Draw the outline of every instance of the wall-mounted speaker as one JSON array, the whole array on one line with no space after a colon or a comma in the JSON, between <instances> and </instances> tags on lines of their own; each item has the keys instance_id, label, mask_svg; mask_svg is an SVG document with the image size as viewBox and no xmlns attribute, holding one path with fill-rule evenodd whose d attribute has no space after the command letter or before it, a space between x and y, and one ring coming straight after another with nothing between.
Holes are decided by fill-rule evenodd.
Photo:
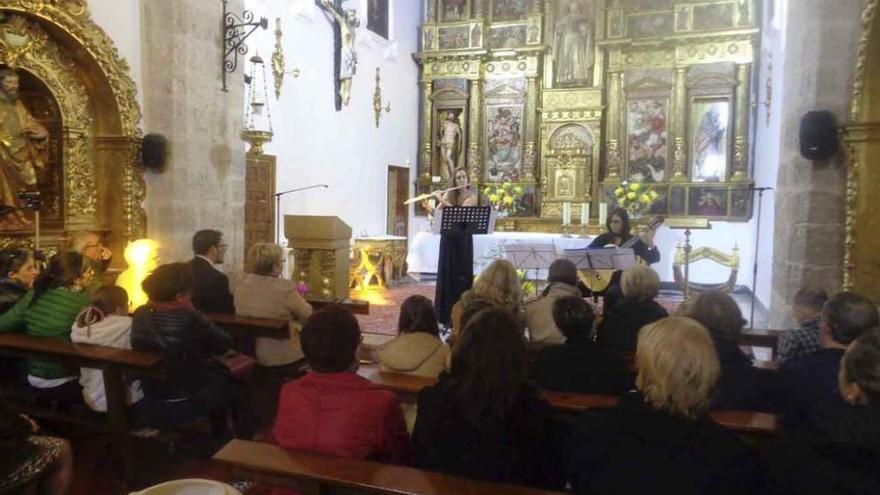
<instances>
[{"instance_id":1,"label":"wall-mounted speaker","mask_svg":"<svg viewBox=\"0 0 880 495\"><path fill-rule=\"evenodd\" d=\"M835 119L833 114L828 111L812 111L805 114L802 118L800 126L800 152L803 157L812 160L821 160L828 159L836 153L839 147L839 143Z\"/></svg>"},{"instance_id":2,"label":"wall-mounted speaker","mask_svg":"<svg viewBox=\"0 0 880 495\"><path fill-rule=\"evenodd\" d=\"M143 137L142 148L142 163L145 168L152 169L157 169L162 168L165 164L167 159L168 149L167 139L163 136L159 134L148 134Z\"/></svg>"}]
</instances>

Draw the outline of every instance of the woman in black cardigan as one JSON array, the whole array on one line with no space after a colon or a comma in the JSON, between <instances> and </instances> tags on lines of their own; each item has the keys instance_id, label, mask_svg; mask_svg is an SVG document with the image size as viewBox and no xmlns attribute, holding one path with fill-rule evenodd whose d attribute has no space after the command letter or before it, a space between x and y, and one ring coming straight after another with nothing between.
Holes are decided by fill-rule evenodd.
<instances>
[{"instance_id":1,"label":"woman in black cardigan","mask_svg":"<svg viewBox=\"0 0 880 495\"><path fill-rule=\"evenodd\" d=\"M659 292L659 277L650 267L635 265L625 270L621 278L621 286L623 297L619 302L606 310L604 317L597 329L597 340L599 344L606 348L624 353L631 353L635 351L637 338L639 331L643 326L668 316L667 312L655 299Z\"/></svg>"}]
</instances>

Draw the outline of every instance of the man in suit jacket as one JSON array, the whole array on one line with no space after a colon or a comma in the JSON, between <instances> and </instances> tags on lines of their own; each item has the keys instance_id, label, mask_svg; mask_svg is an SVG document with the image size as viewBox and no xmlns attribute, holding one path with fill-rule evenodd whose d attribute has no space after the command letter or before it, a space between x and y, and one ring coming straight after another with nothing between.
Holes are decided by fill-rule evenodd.
<instances>
[{"instance_id":1,"label":"man in suit jacket","mask_svg":"<svg viewBox=\"0 0 880 495\"><path fill-rule=\"evenodd\" d=\"M223 263L226 250L226 245L223 240L221 231L209 229L197 231L193 237L192 246L195 257L189 262L193 277L192 301L194 306L202 312L211 313L222 313L235 314L233 296L230 291L228 277L215 266Z\"/></svg>"}]
</instances>

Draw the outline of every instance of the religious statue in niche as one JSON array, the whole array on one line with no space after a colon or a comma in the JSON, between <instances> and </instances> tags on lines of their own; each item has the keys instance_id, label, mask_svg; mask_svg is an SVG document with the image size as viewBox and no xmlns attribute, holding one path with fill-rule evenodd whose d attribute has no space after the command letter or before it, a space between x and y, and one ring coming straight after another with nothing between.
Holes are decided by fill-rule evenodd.
<instances>
[{"instance_id":1,"label":"religious statue in niche","mask_svg":"<svg viewBox=\"0 0 880 495\"><path fill-rule=\"evenodd\" d=\"M521 147L522 141L521 127L522 117L522 106L492 106L487 108L486 142L487 146L487 179L494 182L505 181L515 181L519 179L519 170L522 159Z\"/></svg>"},{"instance_id":2,"label":"religious statue in niche","mask_svg":"<svg viewBox=\"0 0 880 495\"><path fill-rule=\"evenodd\" d=\"M561 87L572 86L588 86L592 84L592 75L594 63L594 51L592 21L593 15L592 3L578 0L569 0L565 2L560 2L558 6L553 55L555 66L555 80L557 85Z\"/></svg>"},{"instance_id":3,"label":"religious statue in niche","mask_svg":"<svg viewBox=\"0 0 880 495\"><path fill-rule=\"evenodd\" d=\"M667 125L666 104L664 100L654 99L629 100L627 107L628 167L629 179L635 182L662 182L665 176L667 157Z\"/></svg>"},{"instance_id":4,"label":"religious statue in niche","mask_svg":"<svg viewBox=\"0 0 880 495\"><path fill-rule=\"evenodd\" d=\"M8 206L16 206L20 204L18 193L37 190L37 172L44 169L48 160L48 142L49 134L46 128L38 123L19 98L19 75L10 69L0 69L0 204ZM20 210L9 216L22 226L30 223ZM8 224L10 220L0 219Z\"/></svg>"},{"instance_id":5,"label":"religious statue in niche","mask_svg":"<svg viewBox=\"0 0 880 495\"><path fill-rule=\"evenodd\" d=\"M465 17L466 0L441 0L442 14L442 19L445 21L456 21L463 20Z\"/></svg>"},{"instance_id":6,"label":"religious statue in niche","mask_svg":"<svg viewBox=\"0 0 880 495\"><path fill-rule=\"evenodd\" d=\"M726 179L728 139L729 102L727 98L716 99L695 100L693 104L694 117L692 121L695 125L693 139L693 159L692 180L697 181L717 182Z\"/></svg>"},{"instance_id":7,"label":"religious statue in niche","mask_svg":"<svg viewBox=\"0 0 880 495\"><path fill-rule=\"evenodd\" d=\"M443 179L451 181L457 166L455 160L460 153L462 145L462 134L457 112L452 110L448 110L440 124L438 136L441 159L441 175Z\"/></svg>"},{"instance_id":8,"label":"religious statue in niche","mask_svg":"<svg viewBox=\"0 0 880 495\"><path fill-rule=\"evenodd\" d=\"M531 6L530 0L494 0L492 14L493 21L507 21L520 20L526 16Z\"/></svg>"},{"instance_id":9,"label":"religious statue in niche","mask_svg":"<svg viewBox=\"0 0 880 495\"><path fill-rule=\"evenodd\" d=\"M573 181L569 173L564 171L560 171L557 177L556 190L556 197L569 198L574 197Z\"/></svg>"},{"instance_id":10,"label":"religious statue in niche","mask_svg":"<svg viewBox=\"0 0 880 495\"><path fill-rule=\"evenodd\" d=\"M355 46L356 29L360 23L355 10L351 9L343 10L342 5L342 0L315 0L317 4L333 22L336 52L336 83L337 87L336 108L338 112L342 105L348 105L350 98L352 80L356 72L357 58Z\"/></svg>"}]
</instances>

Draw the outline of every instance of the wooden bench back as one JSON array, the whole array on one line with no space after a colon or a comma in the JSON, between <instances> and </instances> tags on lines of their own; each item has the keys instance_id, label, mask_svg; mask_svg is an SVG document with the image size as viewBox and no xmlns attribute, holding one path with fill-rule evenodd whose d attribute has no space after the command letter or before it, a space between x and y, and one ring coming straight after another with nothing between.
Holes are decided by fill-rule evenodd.
<instances>
[{"instance_id":1,"label":"wooden bench back","mask_svg":"<svg viewBox=\"0 0 880 495\"><path fill-rule=\"evenodd\" d=\"M327 488L345 488L364 493L395 495L438 495L445 494L494 495L500 494L523 495L554 495L558 492L467 479L406 467L361 460L336 457L306 452L286 450L274 445L240 440L233 440L214 455L213 460L232 469L236 476L247 477L270 484L300 489L305 495L316 495L327 492Z\"/></svg>"},{"instance_id":2,"label":"wooden bench back","mask_svg":"<svg viewBox=\"0 0 880 495\"><path fill-rule=\"evenodd\" d=\"M122 369L143 376L160 376L160 368L161 355L117 348L86 344L77 344L56 339L29 336L22 334L0 334L0 354L26 357L49 358L57 360L73 366L93 368L105 370L111 367Z\"/></svg>"}]
</instances>

